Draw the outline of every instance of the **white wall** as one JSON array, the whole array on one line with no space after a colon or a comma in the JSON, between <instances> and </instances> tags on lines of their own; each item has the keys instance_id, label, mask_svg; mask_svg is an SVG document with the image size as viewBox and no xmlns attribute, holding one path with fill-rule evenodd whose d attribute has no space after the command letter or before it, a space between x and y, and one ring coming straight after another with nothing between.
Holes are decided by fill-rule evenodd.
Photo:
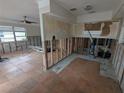
<instances>
[{"instance_id":1,"label":"white wall","mask_svg":"<svg viewBox=\"0 0 124 93\"><path fill-rule=\"evenodd\" d=\"M81 15L77 17L77 23L83 23L96 22L103 21L107 21L112 19L112 11L109 11L105 12L95 13L91 14Z\"/></svg>"},{"instance_id":2,"label":"white wall","mask_svg":"<svg viewBox=\"0 0 124 93\"><path fill-rule=\"evenodd\" d=\"M60 5L54 0L50 0L50 12L51 14L64 20L70 22L75 22L76 21L76 17L73 15L67 10Z\"/></svg>"},{"instance_id":3,"label":"white wall","mask_svg":"<svg viewBox=\"0 0 124 93\"><path fill-rule=\"evenodd\" d=\"M40 26L39 25L25 24L21 23L7 22L0 21L0 25L11 26L23 27L26 28L27 32L27 35L30 36L40 36Z\"/></svg>"},{"instance_id":4,"label":"white wall","mask_svg":"<svg viewBox=\"0 0 124 93\"><path fill-rule=\"evenodd\" d=\"M113 19L118 19L123 17L124 19L124 0L121 0L120 4L116 7L115 8L113 11L113 15L112 13Z\"/></svg>"},{"instance_id":5,"label":"white wall","mask_svg":"<svg viewBox=\"0 0 124 93\"><path fill-rule=\"evenodd\" d=\"M46 13L50 15L55 16L66 21L71 22L75 22L76 21L76 17L73 15L67 10L60 5L54 0L38 0L38 2L40 14L46 14Z\"/></svg>"},{"instance_id":6,"label":"white wall","mask_svg":"<svg viewBox=\"0 0 124 93\"><path fill-rule=\"evenodd\" d=\"M120 30L119 43L124 43L124 20L123 18L121 26L119 27L121 27Z\"/></svg>"},{"instance_id":7,"label":"white wall","mask_svg":"<svg viewBox=\"0 0 124 93\"><path fill-rule=\"evenodd\" d=\"M46 13L50 12L50 0L38 0L38 3L37 1L40 13Z\"/></svg>"},{"instance_id":8,"label":"white wall","mask_svg":"<svg viewBox=\"0 0 124 93\"><path fill-rule=\"evenodd\" d=\"M124 43L124 25L121 30L120 38L119 39L119 43Z\"/></svg>"}]
</instances>

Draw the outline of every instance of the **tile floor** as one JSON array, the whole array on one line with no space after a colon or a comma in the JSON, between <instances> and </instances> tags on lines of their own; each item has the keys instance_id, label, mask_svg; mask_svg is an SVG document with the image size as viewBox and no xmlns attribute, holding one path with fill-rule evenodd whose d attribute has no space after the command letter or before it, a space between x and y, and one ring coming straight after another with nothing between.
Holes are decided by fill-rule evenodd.
<instances>
[{"instance_id":1,"label":"tile floor","mask_svg":"<svg viewBox=\"0 0 124 93\"><path fill-rule=\"evenodd\" d=\"M110 61L106 59L98 58L94 58L91 56L82 55L78 54L73 54L69 56L68 57L61 61L49 70L56 72L57 73L59 73L65 69L74 59L79 58L83 59L84 60L88 60L90 62L96 62L100 64L100 73L101 75L112 79L117 80L115 75L114 70Z\"/></svg>"},{"instance_id":2,"label":"tile floor","mask_svg":"<svg viewBox=\"0 0 124 93\"><path fill-rule=\"evenodd\" d=\"M10 59L2 63L0 63L0 93L30 93L30 91L36 87L39 83L39 82L43 80L47 86L52 87L49 84L49 83L50 82L45 82L44 75L46 72L44 73L42 69L42 53L38 52L31 51L27 51L22 53L14 53L10 55L4 55ZM67 76L70 75L68 71L66 70L63 69L68 69L68 66L74 61L71 61L78 57L81 58L85 58L80 55L74 54L72 55L68 57L53 68L51 70L58 73L59 74L63 73L63 70L66 74L65 70L66 71L67 71ZM60 82L62 86L64 87L66 87L62 85L63 83L61 81L54 79L58 76L56 74L52 72L53 73L49 72L51 73L47 73L48 75L47 81L51 78L53 78L53 79L54 83L58 82L58 85ZM87 67L83 66L81 71ZM64 89L62 89L62 91L59 93L63 93ZM59 86L57 85L60 89L61 89ZM32 93L36 93L38 92L34 92ZM75 92L78 91L77 89ZM93 60L92 63L94 63ZM71 74L73 72L72 70ZM65 76L61 77L64 78L64 77ZM47 92L42 92L45 93ZM73 68L75 68L74 66ZM86 69L85 71L87 71ZM76 73L78 73L77 71ZM52 77L50 76L52 75ZM45 89L47 89L46 87ZM57 89L56 91L58 91ZM42 83L41 84L42 86Z\"/></svg>"},{"instance_id":3,"label":"tile floor","mask_svg":"<svg viewBox=\"0 0 124 93\"><path fill-rule=\"evenodd\" d=\"M10 55L6 55L4 56L9 58L9 59L2 63L0 63L0 93L30 93L29 91L40 81L38 81L39 79L38 78L42 75L43 71L42 70L42 53L34 52L22 52L24 53L17 52L19 53L14 53Z\"/></svg>"},{"instance_id":4,"label":"tile floor","mask_svg":"<svg viewBox=\"0 0 124 93\"><path fill-rule=\"evenodd\" d=\"M100 65L96 62L83 60L80 58L76 58L78 59L73 60L64 70L57 74L55 72L51 72L40 79L39 84L31 90L31 93L121 93L121 91L118 83L111 79L100 75L99 73Z\"/></svg>"}]
</instances>

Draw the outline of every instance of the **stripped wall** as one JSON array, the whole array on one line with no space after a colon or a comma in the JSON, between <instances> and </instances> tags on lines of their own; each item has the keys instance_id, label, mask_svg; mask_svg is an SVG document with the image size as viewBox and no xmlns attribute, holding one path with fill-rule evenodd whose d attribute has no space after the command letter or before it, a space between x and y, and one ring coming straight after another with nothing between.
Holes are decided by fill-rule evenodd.
<instances>
[{"instance_id":1,"label":"stripped wall","mask_svg":"<svg viewBox=\"0 0 124 93\"><path fill-rule=\"evenodd\" d=\"M18 42L12 42L0 43L0 54L4 54L9 53L16 51L25 50L23 49L29 48L27 47L31 45L34 46L41 46L41 41L40 26L38 25L32 25L20 23L9 22L5 22L1 21L0 24L0 25L7 26L11 26L24 27L26 29L27 33L27 37L28 41Z\"/></svg>"},{"instance_id":2,"label":"stripped wall","mask_svg":"<svg viewBox=\"0 0 124 93\"><path fill-rule=\"evenodd\" d=\"M120 22L112 22L112 25L110 25L110 33L107 35L105 36L100 35L100 36L95 36L95 38L111 38L111 39L117 39L117 34L119 32L119 24L120 24ZM84 34L84 31L87 31L85 30L85 23L78 23L78 24L73 24L73 31L72 31L72 35L73 37L89 37ZM102 32L102 28L104 26L104 22L101 22L102 24L101 24L101 29L99 30L98 31L101 31ZM94 30L90 30L90 31L94 31ZM97 31L97 30L96 31Z\"/></svg>"},{"instance_id":3,"label":"stripped wall","mask_svg":"<svg viewBox=\"0 0 124 93\"><path fill-rule=\"evenodd\" d=\"M57 39L65 38L70 37L87 37L84 35L85 27L85 23L79 23L77 24L66 22L54 16L50 15L45 15L44 18L44 29L45 35L44 33L45 37L45 40L50 40L53 38L51 37L55 35ZM104 36L98 36L94 38L104 38L117 39L117 33L119 32L119 28L120 22L112 22L112 25L110 25L110 33L108 35ZM102 23L101 25L101 29L99 31L103 32L102 31L102 27L104 26L104 22L100 22Z\"/></svg>"},{"instance_id":4,"label":"stripped wall","mask_svg":"<svg viewBox=\"0 0 124 93\"><path fill-rule=\"evenodd\" d=\"M41 47L42 46L41 41L41 37L39 36L27 36L27 41L11 42L1 43L0 44L0 54L4 54L11 53L17 51L22 51L26 49L30 46L40 46Z\"/></svg>"},{"instance_id":5,"label":"stripped wall","mask_svg":"<svg viewBox=\"0 0 124 93\"><path fill-rule=\"evenodd\" d=\"M124 93L124 48L123 44L118 44L117 49L116 47L115 55L113 61L113 65L117 79L119 82L123 92Z\"/></svg>"}]
</instances>

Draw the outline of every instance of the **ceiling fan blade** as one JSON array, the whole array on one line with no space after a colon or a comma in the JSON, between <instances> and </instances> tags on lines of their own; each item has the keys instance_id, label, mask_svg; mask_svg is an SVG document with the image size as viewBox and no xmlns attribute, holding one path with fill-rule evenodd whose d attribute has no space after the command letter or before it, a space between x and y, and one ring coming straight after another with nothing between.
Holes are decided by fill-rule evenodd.
<instances>
[{"instance_id":1,"label":"ceiling fan blade","mask_svg":"<svg viewBox=\"0 0 124 93\"><path fill-rule=\"evenodd\" d=\"M12 21L24 23L29 24L38 24L38 22L31 21L27 20L27 15L26 17L25 15L23 20L17 20L13 19Z\"/></svg>"},{"instance_id":2,"label":"ceiling fan blade","mask_svg":"<svg viewBox=\"0 0 124 93\"><path fill-rule=\"evenodd\" d=\"M26 21L26 23L32 24L32 23L36 24L37 22L30 21Z\"/></svg>"},{"instance_id":3,"label":"ceiling fan blade","mask_svg":"<svg viewBox=\"0 0 124 93\"><path fill-rule=\"evenodd\" d=\"M24 20L23 21L19 21L21 22L29 24L33 24L31 23L36 24L38 23L36 22Z\"/></svg>"},{"instance_id":4,"label":"ceiling fan blade","mask_svg":"<svg viewBox=\"0 0 124 93\"><path fill-rule=\"evenodd\" d=\"M38 23L36 22L30 22L36 24Z\"/></svg>"}]
</instances>

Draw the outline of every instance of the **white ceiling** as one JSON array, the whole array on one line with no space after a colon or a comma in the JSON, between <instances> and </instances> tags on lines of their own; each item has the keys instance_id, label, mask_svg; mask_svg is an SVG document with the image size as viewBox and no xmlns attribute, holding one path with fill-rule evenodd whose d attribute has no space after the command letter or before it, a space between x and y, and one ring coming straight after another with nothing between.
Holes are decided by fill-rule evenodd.
<instances>
[{"instance_id":1,"label":"white ceiling","mask_svg":"<svg viewBox=\"0 0 124 93\"><path fill-rule=\"evenodd\" d=\"M18 20L22 20L23 18L23 16L28 16L30 20L38 21L37 17L38 18L39 18L39 14L38 7L36 0L0 0L0 19L5 19Z\"/></svg>"},{"instance_id":2,"label":"white ceiling","mask_svg":"<svg viewBox=\"0 0 124 93\"><path fill-rule=\"evenodd\" d=\"M23 16L29 16L32 21L34 21L32 20L38 21L39 16L38 9L37 0L0 0L0 20L2 17L2 19L6 18L5 19L17 20L16 19L18 20L23 19ZM79 10L75 12L72 12L72 13L77 15L81 14L85 14L87 13L83 8L87 5L89 4L93 6L93 10L97 12L106 11L114 9L114 7L118 5L121 0L57 0L62 6L68 10L70 10L72 8L76 8Z\"/></svg>"},{"instance_id":3,"label":"white ceiling","mask_svg":"<svg viewBox=\"0 0 124 93\"><path fill-rule=\"evenodd\" d=\"M93 6L93 10L92 11L100 12L112 10L115 8L116 8L116 6L122 1L120 0L55 0L59 2L57 3L59 3L65 8L70 11L71 8L77 8L78 10L74 12L71 13L73 14L80 15L81 14L85 14L89 12L85 11L84 12L84 7L87 5L92 5Z\"/></svg>"}]
</instances>

